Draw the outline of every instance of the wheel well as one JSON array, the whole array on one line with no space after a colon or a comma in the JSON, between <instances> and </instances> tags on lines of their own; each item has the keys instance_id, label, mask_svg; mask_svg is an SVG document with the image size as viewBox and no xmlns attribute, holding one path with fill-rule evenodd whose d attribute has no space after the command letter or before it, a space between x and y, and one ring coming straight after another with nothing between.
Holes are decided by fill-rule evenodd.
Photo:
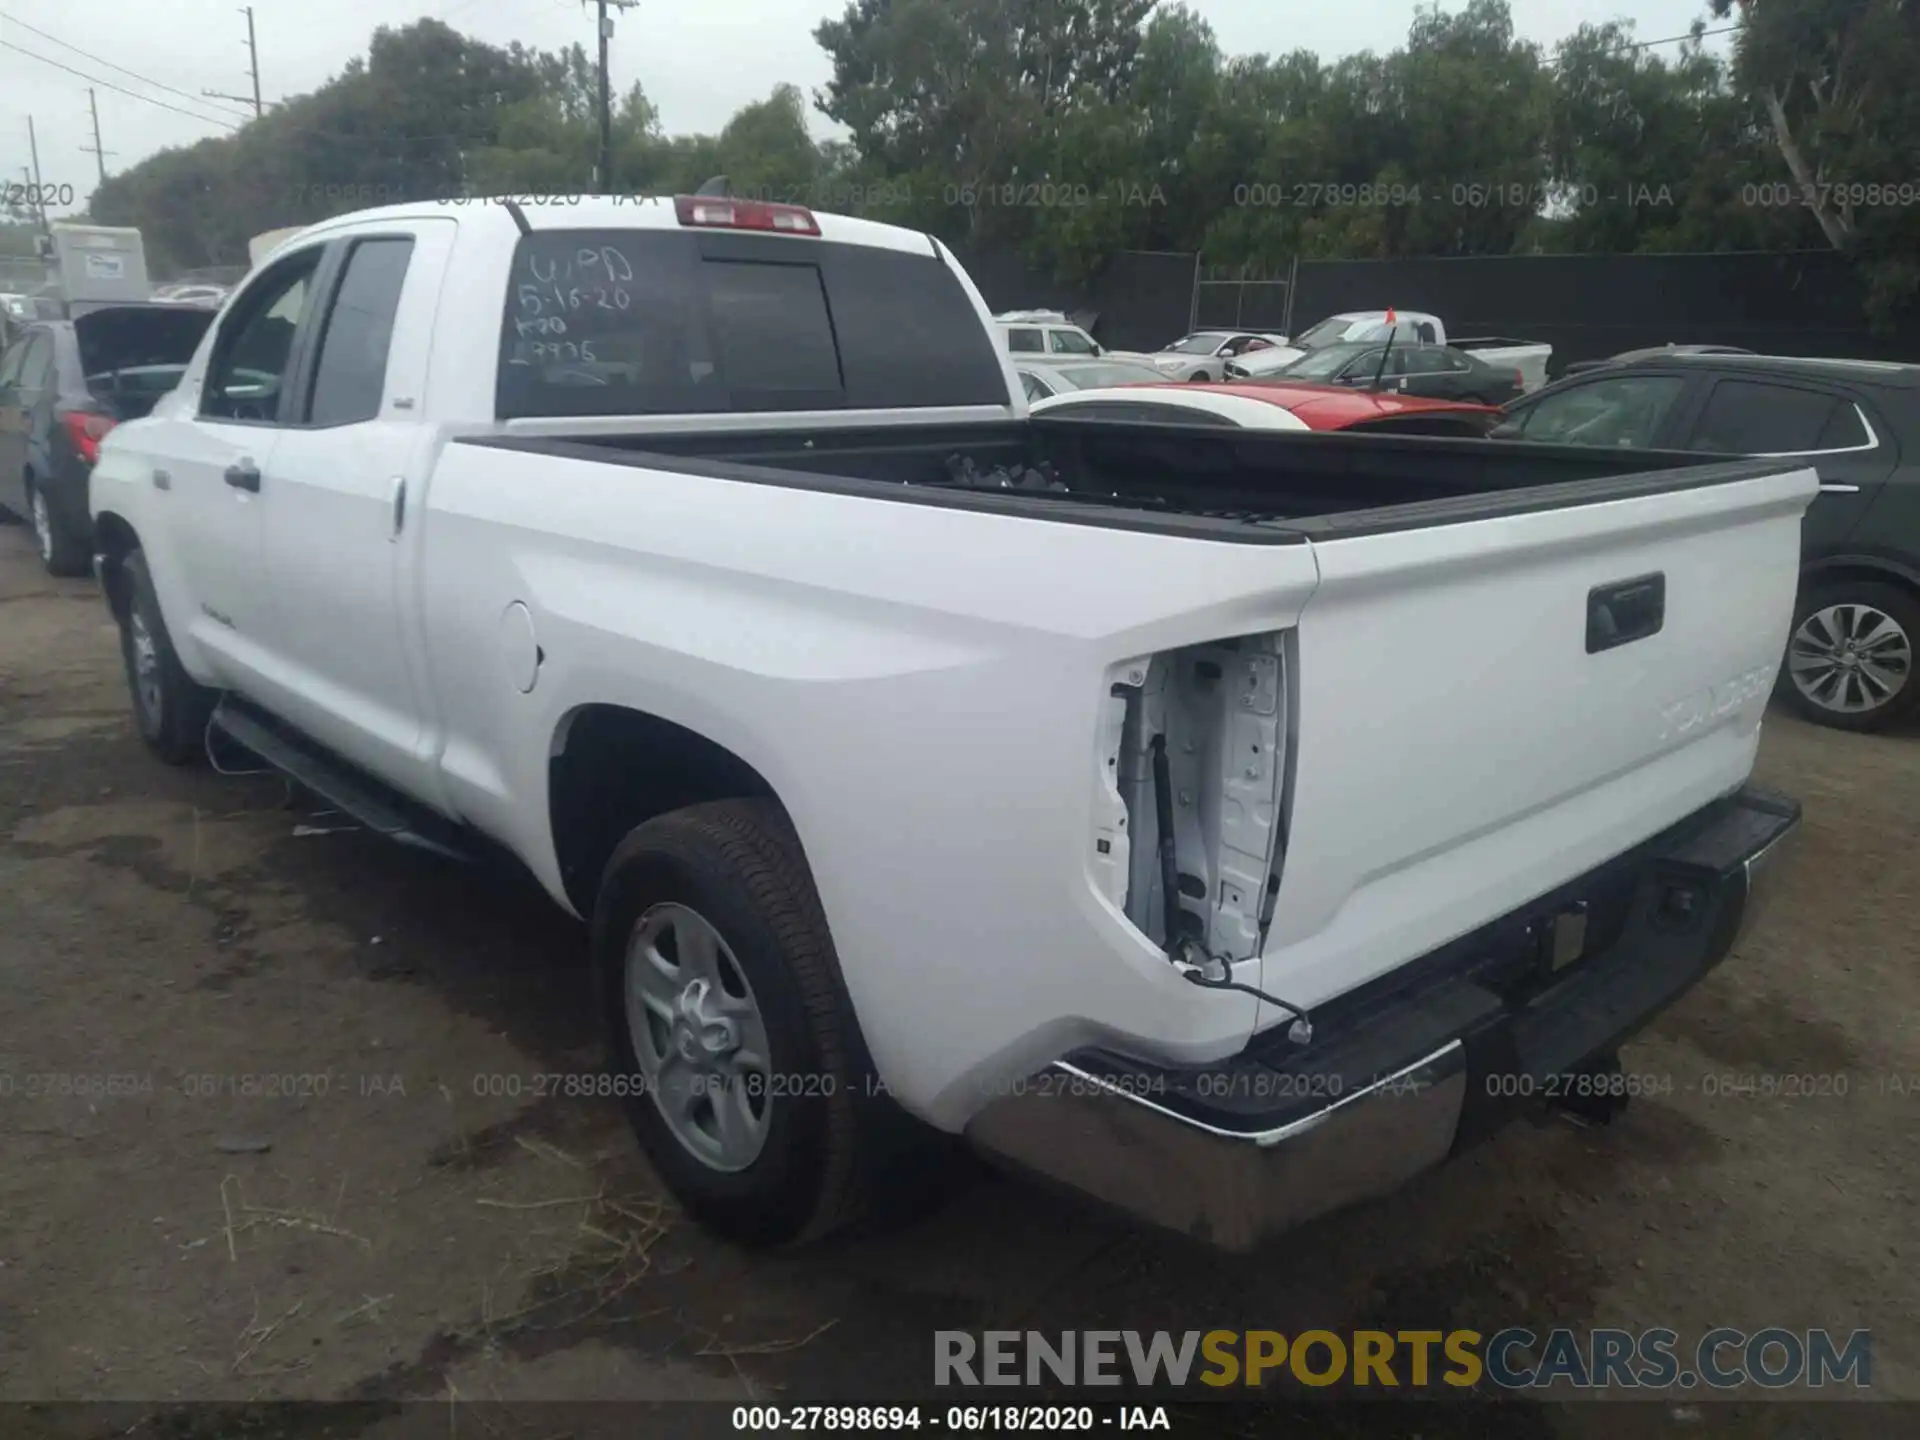
<instances>
[{"instance_id":1,"label":"wheel well","mask_svg":"<svg viewBox=\"0 0 1920 1440\"><path fill-rule=\"evenodd\" d=\"M549 812L556 857L568 898L580 915L590 917L601 875L613 850L633 828L651 818L694 804L723 799L776 794L754 767L722 746L674 722L621 706L593 703L570 712L556 730L549 767Z\"/></svg>"},{"instance_id":2,"label":"wheel well","mask_svg":"<svg viewBox=\"0 0 1920 1440\"><path fill-rule=\"evenodd\" d=\"M1866 562L1840 561L1807 569L1802 575L1800 588L1802 596L1838 582L1857 581L1892 585L1920 600L1920 581L1902 570Z\"/></svg>"},{"instance_id":3,"label":"wheel well","mask_svg":"<svg viewBox=\"0 0 1920 1440\"><path fill-rule=\"evenodd\" d=\"M125 621L130 603L130 596L125 581L123 562L140 545L137 534L125 519L112 512L104 512L96 517L94 528L94 549L101 557L100 582L104 588L111 612L117 621Z\"/></svg>"}]
</instances>

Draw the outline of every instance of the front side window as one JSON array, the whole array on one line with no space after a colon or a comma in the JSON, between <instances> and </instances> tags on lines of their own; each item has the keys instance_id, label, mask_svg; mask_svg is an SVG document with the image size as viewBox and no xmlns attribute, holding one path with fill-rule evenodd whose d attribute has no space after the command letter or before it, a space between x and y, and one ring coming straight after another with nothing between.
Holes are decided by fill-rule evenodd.
<instances>
[{"instance_id":1,"label":"front side window","mask_svg":"<svg viewBox=\"0 0 1920 1440\"><path fill-rule=\"evenodd\" d=\"M53 342L48 332L42 331L28 338L15 385L22 394L36 394L46 389L51 379L53 364Z\"/></svg>"},{"instance_id":2,"label":"front side window","mask_svg":"<svg viewBox=\"0 0 1920 1440\"><path fill-rule=\"evenodd\" d=\"M1518 422L1520 432L1527 440L1548 443L1615 446L1635 448L1651 448L1664 420L1686 385L1684 379L1676 376L1643 375L1610 377L1544 397L1528 409Z\"/></svg>"},{"instance_id":3,"label":"front side window","mask_svg":"<svg viewBox=\"0 0 1920 1440\"><path fill-rule=\"evenodd\" d=\"M310 300L320 249L316 247L283 261L252 287L221 327L203 390L202 414L209 418L267 422L278 419L282 392L290 367L295 334Z\"/></svg>"},{"instance_id":4,"label":"front side window","mask_svg":"<svg viewBox=\"0 0 1920 1440\"><path fill-rule=\"evenodd\" d=\"M351 250L322 332L308 417L310 423L320 427L375 419L381 410L391 335L414 242L406 237L359 240Z\"/></svg>"},{"instance_id":5,"label":"front side window","mask_svg":"<svg viewBox=\"0 0 1920 1440\"><path fill-rule=\"evenodd\" d=\"M1055 353L1090 356L1097 353L1097 348L1089 337L1078 331L1072 330L1055 330L1050 332L1052 349Z\"/></svg>"}]
</instances>

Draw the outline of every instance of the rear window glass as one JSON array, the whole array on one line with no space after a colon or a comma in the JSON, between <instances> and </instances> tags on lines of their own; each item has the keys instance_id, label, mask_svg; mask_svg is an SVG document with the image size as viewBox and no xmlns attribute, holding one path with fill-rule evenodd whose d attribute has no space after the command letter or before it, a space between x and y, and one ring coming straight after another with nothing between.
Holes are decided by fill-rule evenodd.
<instances>
[{"instance_id":1,"label":"rear window glass","mask_svg":"<svg viewBox=\"0 0 1920 1440\"><path fill-rule=\"evenodd\" d=\"M1738 380L1722 380L1716 385L1695 426L1694 449L1737 454L1809 452L1821 448L1821 438L1844 402L1829 394L1797 387Z\"/></svg>"},{"instance_id":2,"label":"rear window glass","mask_svg":"<svg viewBox=\"0 0 1920 1440\"><path fill-rule=\"evenodd\" d=\"M513 262L502 331L496 412L503 418L926 407L1009 403L1000 357L955 274L936 256L744 232L626 230L538 232L521 238Z\"/></svg>"}]
</instances>

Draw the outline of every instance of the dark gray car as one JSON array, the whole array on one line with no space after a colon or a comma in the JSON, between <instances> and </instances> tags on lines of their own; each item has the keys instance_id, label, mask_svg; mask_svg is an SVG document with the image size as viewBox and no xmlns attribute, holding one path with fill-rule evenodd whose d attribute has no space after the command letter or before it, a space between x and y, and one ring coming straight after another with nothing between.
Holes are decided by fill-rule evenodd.
<instances>
[{"instance_id":1,"label":"dark gray car","mask_svg":"<svg viewBox=\"0 0 1920 1440\"><path fill-rule=\"evenodd\" d=\"M1656 352L1656 356L1567 377L1510 405L1493 436L1543 442L1803 459L1818 472L1822 489L1803 517L1801 583L1779 692L1796 710L1820 723L1853 730L1878 730L1920 709L1920 683L1913 675L1915 645L1920 641L1920 366L1718 353Z\"/></svg>"},{"instance_id":2,"label":"dark gray car","mask_svg":"<svg viewBox=\"0 0 1920 1440\"><path fill-rule=\"evenodd\" d=\"M1517 369L1492 365L1472 353L1449 346L1415 343L1386 346L1378 342L1343 342L1313 350L1278 371L1263 373L1261 379L1331 384L1388 391L1434 399L1500 405L1520 395L1524 387Z\"/></svg>"},{"instance_id":3,"label":"dark gray car","mask_svg":"<svg viewBox=\"0 0 1920 1440\"><path fill-rule=\"evenodd\" d=\"M0 511L32 520L43 564L55 575L81 575L90 569L92 537L88 484L101 441L116 423L145 416L176 384L216 312L196 307L134 304L90 307L72 319L43 319L21 326L0 356Z\"/></svg>"}]
</instances>

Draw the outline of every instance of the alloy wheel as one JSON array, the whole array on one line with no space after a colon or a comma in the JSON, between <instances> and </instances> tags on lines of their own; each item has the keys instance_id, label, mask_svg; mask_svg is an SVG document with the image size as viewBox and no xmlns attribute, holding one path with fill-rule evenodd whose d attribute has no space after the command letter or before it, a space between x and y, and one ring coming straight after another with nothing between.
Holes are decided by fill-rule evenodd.
<instances>
[{"instance_id":1,"label":"alloy wheel","mask_svg":"<svg viewBox=\"0 0 1920 1440\"><path fill-rule=\"evenodd\" d=\"M1795 631L1789 647L1788 670L1795 688L1811 705L1835 713L1857 715L1887 705L1912 680L1913 640L1895 618L1869 604L1839 602L1812 612Z\"/></svg>"}]
</instances>

